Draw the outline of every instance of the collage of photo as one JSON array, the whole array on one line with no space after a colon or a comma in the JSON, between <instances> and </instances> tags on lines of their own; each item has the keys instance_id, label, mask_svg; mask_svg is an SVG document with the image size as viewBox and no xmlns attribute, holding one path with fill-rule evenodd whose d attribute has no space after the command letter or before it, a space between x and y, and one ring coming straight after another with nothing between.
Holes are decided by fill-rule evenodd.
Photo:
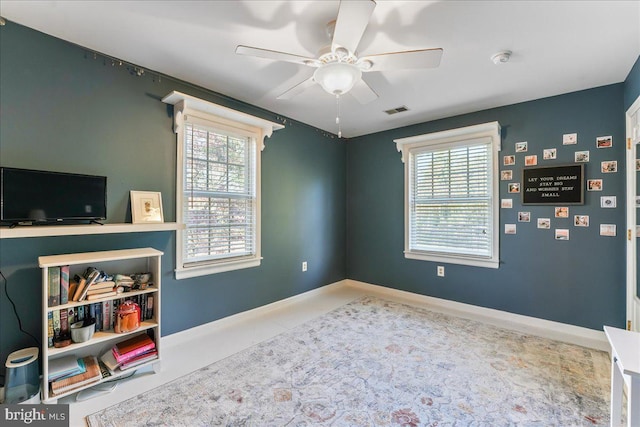
<instances>
[{"instance_id":1,"label":"collage of photo","mask_svg":"<svg viewBox=\"0 0 640 427\"><path fill-rule=\"evenodd\" d=\"M570 240L570 230L567 225L577 227L586 228L590 226L590 217L581 212L579 206L574 208L579 212L570 212L570 206L554 206L553 211L553 216L536 218L535 220L537 229L552 230L552 221L565 228L554 228L554 240ZM515 142L515 155L504 155L502 161L502 167L514 166L521 154L524 167L538 166L538 154L528 154L529 146L527 141ZM500 173L500 181L507 181L507 193L511 195L519 194L528 188L521 189L521 183L515 178L513 169L503 169ZM599 178L587 179L585 189L589 192L604 191L604 178ZM600 172L603 174L618 173L618 160L607 160L600 163ZM607 209L615 209L617 205L617 197L612 195L600 196L600 208ZM597 149L605 149L613 147L613 136L601 136L596 138L595 145ZM616 237L616 224L599 224L599 235L611 237ZM541 158L543 162L557 160L558 154L558 149L553 147L543 149ZM574 151L574 163L590 163L590 151L586 150ZM578 145L578 133L563 134L562 145ZM532 215L530 211L517 211L517 223L526 223L532 222ZM500 203L501 209L514 209L514 198L503 198ZM504 234L517 235L517 224L508 222L504 227ZM640 172L640 158L636 162L636 170ZM636 199L636 207L640 207L640 195ZM637 230L638 237L640 237L640 225ZM572 223L566 223L567 218Z\"/></svg>"}]
</instances>

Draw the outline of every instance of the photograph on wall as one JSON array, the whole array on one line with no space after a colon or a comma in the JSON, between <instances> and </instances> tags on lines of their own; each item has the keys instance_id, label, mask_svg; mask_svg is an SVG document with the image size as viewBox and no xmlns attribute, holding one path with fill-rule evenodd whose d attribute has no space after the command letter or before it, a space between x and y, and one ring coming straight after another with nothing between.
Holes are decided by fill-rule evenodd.
<instances>
[{"instance_id":1,"label":"photograph on wall","mask_svg":"<svg viewBox=\"0 0 640 427\"><path fill-rule=\"evenodd\" d=\"M132 191L130 193L132 220L133 223L164 223L163 215L161 194L160 192L142 191Z\"/></svg>"},{"instance_id":2,"label":"photograph on wall","mask_svg":"<svg viewBox=\"0 0 640 427\"><path fill-rule=\"evenodd\" d=\"M603 187L603 180L601 179L590 179L588 180L587 181L587 191L602 191Z\"/></svg>"},{"instance_id":3,"label":"photograph on wall","mask_svg":"<svg viewBox=\"0 0 640 427\"><path fill-rule=\"evenodd\" d=\"M537 165L537 155L528 155L530 156L525 156L525 166L533 166Z\"/></svg>"},{"instance_id":4,"label":"photograph on wall","mask_svg":"<svg viewBox=\"0 0 640 427\"><path fill-rule=\"evenodd\" d=\"M518 212L518 222L530 222L530 218L531 216L530 212Z\"/></svg>"},{"instance_id":5,"label":"photograph on wall","mask_svg":"<svg viewBox=\"0 0 640 427\"><path fill-rule=\"evenodd\" d=\"M582 163L590 162L589 161L589 151L576 151L575 154L574 158L575 162Z\"/></svg>"},{"instance_id":6,"label":"photograph on wall","mask_svg":"<svg viewBox=\"0 0 640 427\"><path fill-rule=\"evenodd\" d=\"M507 166L510 165L514 165L515 163L515 156L513 155L505 155L503 158L503 165Z\"/></svg>"},{"instance_id":7,"label":"photograph on wall","mask_svg":"<svg viewBox=\"0 0 640 427\"><path fill-rule=\"evenodd\" d=\"M511 170L504 170L502 171L501 172L501 180L512 180L513 178L513 171Z\"/></svg>"},{"instance_id":8,"label":"photograph on wall","mask_svg":"<svg viewBox=\"0 0 640 427\"><path fill-rule=\"evenodd\" d=\"M555 239L558 240L569 240L569 230L567 229L556 229L555 232Z\"/></svg>"},{"instance_id":9,"label":"photograph on wall","mask_svg":"<svg viewBox=\"0 0 640 427\"><path fill-rule=\"evenodd\" d=\"M640 159L636 159L635 163L636 165L636 171L640 171Z\"/></svg>"},{"instance_id":10,"label":"photograph on wall","mask_svg":"<svg viewBox=\"0 0 640 427\"><path fill-rule=\"evenodd\" d=\"M617 172L617 161L604 161L602 162L601 163L601 172L604 173L613 173Z\"/></svg>"},{"instance_id":11,"label":"photograph on wall","mask_svg":"<svg viewBox=\"0 0 640 427\"><path fill-rule=\"evenodd\" d=\"M589 225L589 216L587 215L575 215L574 218L574 225L577 227L588 227Z\"/></svg>"},{"instance_id":12,"label":"photograph on wall","mask_svg":"<svg viewBox=\"0 0 640 427\"><path fill-rule=\"evenodd\" d=\"M616 208L617 203L616 196L602 196L600 199L601 208Z\"/></svg>"},{"instance_id":13,"label":"photograph on wall","mask_svg":"<svg viewBox=\"0 0 640 427\"><path fill-rule=\"evenodd\" d=\"M501 208L512 208L513 206L513 200L511 199L501 199Z\"/></svg>"},{"instance_id":14,"label":"photograph on wall","mask_svg":"<svg viewBox=\"0 0 640 427\"><path fill-rule=\"evenodd\" d=\"M543 152L543 159L546 160L551 160L556 159L557 155L557 150L554 148L550 149L544 149Z\"/></svg>"},{"instance_id":15,"label":"photograph on wall","mask_svg":"<svg viewBox=\"0 0 640 427\"><path fill-rule=\"evenodd\" d=\"M564 134L563 137L563 145L570 145L577 144L577 133L572 133L570 134Z\"/></svg>"},{"instance_id":16,"label":"photograph on wall","mask_svg":"<svg viewBox=\"0 0 640 427\"><path fill-rule=\"evenodd\" d=\"M516 234L516 224L505 224L505 234Z\"/></svg>"},{"instance_id":17,"label":"photograph on wall","mask_svg":"<svg viewBox=\"0 0 640 427\"><path fill-rule=\"evenodd\" d=\"M569 208L567 207L555 207L554 212L555 219L556 218L568 218L569 216Z\"/></svg>"},{"instance_id":18,"label":"photograph on wall","mask_svg":"<svg viewBox=\"0 0 640 427\"><path fill-rule=\"evenodd\" d=\"M550 222L551 224L550 218L538 218L537 221L537 228L542 229L550 229Z\"/></svg>"},{"instance_id":19,"label":"photograph on wall","mask_svg":"<svg viewBox=\"0 0 640 427\"><path fill-rule=\"evenodd\" d=\"M520 183L514 182L508 184L508 192L511 193L520 193Z\"/></svg>"},{"instance_id":20,"label":"photograph on wall","mask_svg":"<svg viewBox=\"0 0 640 427\"><path fill-rule=\"evenodd\" d=\"M519 142L515 143L515 149L516 153L521 152L526 152L528 149L528 143L525 141L521 142Z\"/></svg>"},{"instance_id":21,"label":"photograph on wall","mask_svg":"<svg viewBox=\"0 0 640 427\"><path fill-rule=\"evenodd\" d=\"M614 224L600 224L600 235L603 236L615 237L616 235L616 225Z\"/></svg>"},{"instance_id":22,"label":"photograph on wall","mask_svg":"<svg viewBox=\"0 0 640 427\"><path fill-rule=\"evenodd\" d=\"M596 138L596 144L597 148L611 148L612 146L612 136L602 136Z\"/></svg>"}]
</instances>

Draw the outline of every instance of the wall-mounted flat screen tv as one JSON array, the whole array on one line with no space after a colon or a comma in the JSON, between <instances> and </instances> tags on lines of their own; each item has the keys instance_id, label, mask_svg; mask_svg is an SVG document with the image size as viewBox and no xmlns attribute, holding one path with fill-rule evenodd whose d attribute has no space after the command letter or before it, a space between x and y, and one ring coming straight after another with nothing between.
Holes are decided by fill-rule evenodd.
<instances>
[{"instance_id":1,"label":"wall-mounted flat screen tv","mask_svg":"<svg viewBox=\"0 0 640 427\"><path fill-rule=\"evenodd\" d=\"M106 219L107 178L103 176L98 176L5 167L0 167L0 219L3 225L42 225L70 223L97 222Z\"/></svg>"}]
</instances>

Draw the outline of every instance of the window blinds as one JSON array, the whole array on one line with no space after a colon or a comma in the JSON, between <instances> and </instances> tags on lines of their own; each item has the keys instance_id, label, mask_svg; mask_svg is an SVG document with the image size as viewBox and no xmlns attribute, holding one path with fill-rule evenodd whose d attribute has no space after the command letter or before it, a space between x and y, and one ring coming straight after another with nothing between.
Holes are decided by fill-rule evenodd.
<instances>
[{"instance_id":1,"label":"window blinds","mask_svg":"<svg viewBox=\"0 0 640 427\"><path fill-rule=\"evenodd\" d=\"M409 202L410 216L409 243L410 250L480 257L492 257L492 234L491 149L490 141L476 142L470 144L417 150L410 155L410 198Z\"/></svg>"},{"instance_id":2,"label":"window blinds","mask_svg":"<svg viewBox=\"0 0 640 427\"><path fill-rule=\"evenodd\" d=\"M183 261L184 265L255 255L256 216L255 163L254 138L191 123L185 123L185 131L183 215L186 225L186 230L184 234Z\"/></svg>"}]
</instances>

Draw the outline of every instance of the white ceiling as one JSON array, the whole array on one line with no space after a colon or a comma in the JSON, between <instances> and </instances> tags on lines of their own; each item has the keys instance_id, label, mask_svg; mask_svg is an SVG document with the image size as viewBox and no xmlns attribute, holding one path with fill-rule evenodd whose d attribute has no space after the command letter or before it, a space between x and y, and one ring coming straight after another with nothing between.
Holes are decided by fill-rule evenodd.
<instances>
[{"instance_id":1,"label":"white ceiling","mask_svg":"<svg viewBox=\"0 0 640 427\"><path fill-rule=\"evenodd\" d=\"M363 77L380 97L363 106L348 94L342 97L341 118L343 137L351 137L455 115L624 81L640 53L640 1L391 1L379 0L358 49L359 56L415 49L444 48L440 67L435 69L370 72ZM178 78L336 134L336 100L317 85L289 100L277 100L277 95L313 75L313 68L286 62L279 62L234 54L239 44L315 57L320 48L330 43L325 31L326 24L337 16L339 1L26 1L1 0L0 15L7 19L115 58L170 76ZM494 65L489 57L505 48L514 52L508 64ZM410 110L390 117L382 111L404 105Z\"/></svg>"}]
</instances>

